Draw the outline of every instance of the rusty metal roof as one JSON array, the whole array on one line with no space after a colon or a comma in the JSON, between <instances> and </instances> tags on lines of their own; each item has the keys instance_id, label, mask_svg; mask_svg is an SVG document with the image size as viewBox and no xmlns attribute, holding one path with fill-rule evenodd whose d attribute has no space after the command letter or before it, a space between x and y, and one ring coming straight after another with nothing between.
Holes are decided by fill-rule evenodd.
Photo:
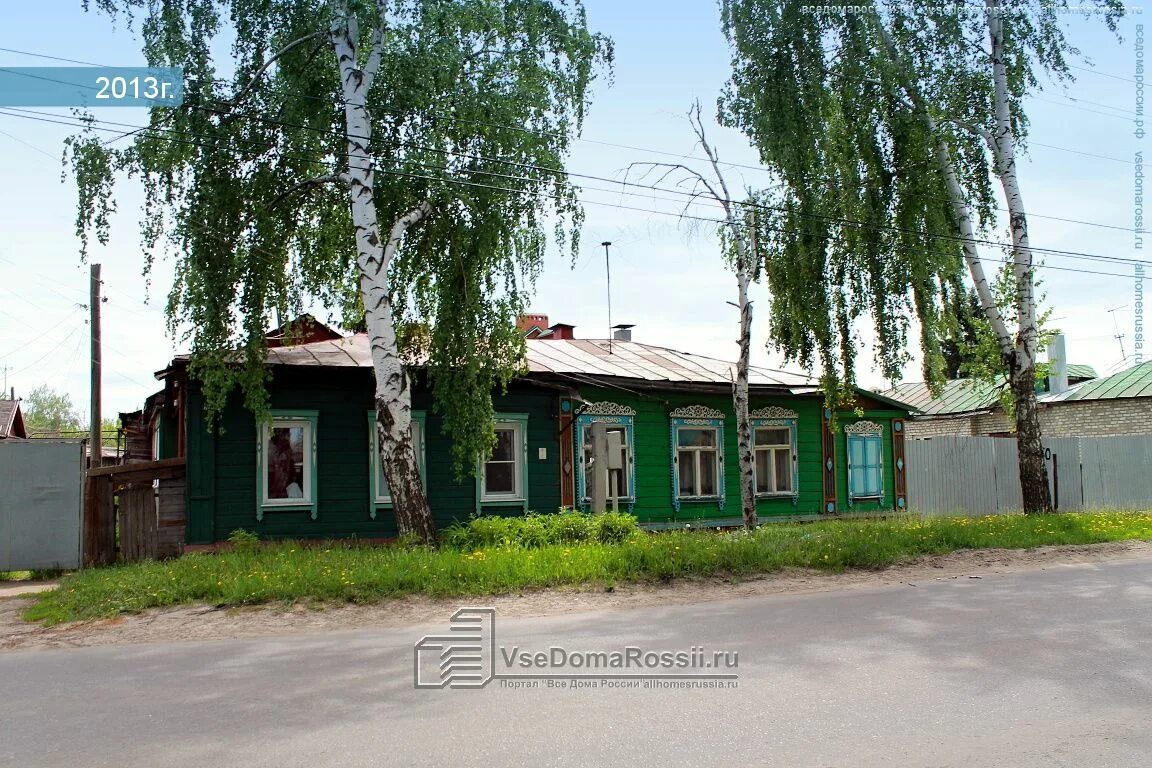
<instances>
[{"instance_id":1,"label":"rusty metal roof","mask_svg":"<svg viewBox=\"0 0 1152 768\"><path fill-rule=\"evenodd\" d=\"M730 384L735 367L733 362L630 341L527 339L527 366L530 373L553 374L562 377L609 377L656 382L716 384ZM273 365L306 366L371 367L369 343L365 334L357 334L342 339L268 349L268 362ZM818 392L818 380L803 374L779 371L753 366L750 370L750 384L760 386L776 386L804 392Z\"/></svg>"},{"instance_id":2,"label":"rusty metal roof","mask_svg":"<svg viewBox=\"0 0 1152 768\"><path fill-rule=\"evenodd\" d=\"M20 400L0 399L0 438L18 437L23 438L27 436L20 407Z\"/></svg>"},{"instance_id":3,"label":"rusty metal roof","mask_svg":"<svg viewBox=\"0 0 1152 768\"><path fill-rule=\"evenodd\" d=\"M1152 397L1152 360L1106 377L1092 379L1074 386L1062 393L1043 395L1038 399L1042 402L1048 403L1083 400L1092 400L1147 397Z\"/></svg>"}]
</instances>

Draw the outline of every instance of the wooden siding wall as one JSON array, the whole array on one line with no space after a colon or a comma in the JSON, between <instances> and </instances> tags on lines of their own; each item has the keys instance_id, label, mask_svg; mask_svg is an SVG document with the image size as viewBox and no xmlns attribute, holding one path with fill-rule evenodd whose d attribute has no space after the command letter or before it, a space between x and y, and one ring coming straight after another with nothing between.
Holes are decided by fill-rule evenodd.
<instances>
[{"instance_id":1,"label":"wooden siding wall","mask_svg":"<svg viewBox=\"0 0 1152 768\"><path fill-rule=\"evenodd\" d=\"M895 458L893 448L893 420L906 420L906 413L899 411L864 410L863 415L858 416L853 412L843 412L838 415L837 427L835 431L838 507L837 512L864 512L894 509L896 502L896 488L894 468ZM871 421L883 426L882 452L884 497L882 503L877 500L863 500L855 502L849 507L848 500L847 440L842 427L858 421Z\"/></svg>"},{"instance_id":2,"label":"wooden siding wall","mask_svg":"<svg viewBox=\"0 0 1152 768\"><path fill-rule=\"evenodd\" d=\"M736 422L730 395L667 393L640 396L614 389L581 387L581 395L585 400L615 402L635 409L634 426L636 476L636 503L633 511L641 522L656 523L725 519L741 517ZM679 513L674 511L672 494L670 412L676 408L689 405L702 405L724 412L724 476L726 499L723 512L715 501L682 502ZM821 444L821 401L818 397L806 398L791 397L769 398L752 396L751 409L778 406L797 411L797 454L799 495L794 505L792 497L762 499L757 502L757 514L767 517L820 513L822 503Z\"/></svg>"},{"instance_id":3,"label":"wooden siding wall","mask_svg":"<svg viewBox=\"0 0 1152 768\"><path fill-rule=\"evenodd\" d=\"M226 539L233 530L244 529L265 537L393 538L396 534L395 518L388 509L380 509L374 521L370 515L370 462L367 412L372 408L372 372L358 369L278 370L269 386L272 409L317 409L317 466L318 518L312 521L309 511L265 511L262 522L256 519L258 498L256 457L257 423L235 396L221 415L219 431L213 431L205 421L203 398L192 386L185 391L188 404L188 543L209 543ZM559 443L557 435L558 399L553 391L513 386L508 393L494 398L497 413L529 413L527 433L527 480L529 509L553 512L560 506ZM425 445L427 494L438 527L473 516L476 508L476 483L472 474L457 482L451 464L451 441L442 432L442 419L432 411L429 394L421 388L413 394L413 409L427 412ZM484 513L521 514L521 507L484 507Z\"/></svg>"},{"instance_id":4,"label":"wooden siding wall","mask_svg":"<svg viewBox=\"0 0 1152 768\"><path fill-rule=\"evenodd\" d=\"M236 396L222 414L219 432L206 425L203 399L193 386L186 389L188 463L187 480L187 541L196 544L223 540L239 528L267 537L391 538L397 533L390 509L380 509L374 520L370 515L370 462L367 413L372 406L372 378L366 369L328 369L318 370L280 369L270 385L271 408L316 410L318 518L311 520L310 511L266 511L262 521L257 521L257 422ZM637 499L633 510L641 522L658 524L729 520L740 517L739 485L735 417L729 394L637 393L584 385L580 396L587 401L610 401L633 408ZM838 414L836 431L830 436L835 458L835 512L893 509L896 498L891 424L905 413L881 410L868 403L861 417L849 410ZM724 441L726 502L722 511L716 501L683 502L678 513L673 506L669 418L673 408L700 404L725 413ZM567 449L575 438L571 428L560 435L560 396L555 391L521 385L494 399L497 413L526 413L528 509L552 513L562 505L562 441ZM827 512L823 454L824 426L821 397L752 397L752 409L779 406L797 411L798 496L759 499L757 513L766 518ZM441 432L442 420L432 411L429 393L419 386L413 396L413 408L427 413L425 444L427 493L438 527L466 519L476 512L476 480L470 475L458 482L451 467L451 441ZM862 418L883 424L885 502L847 503L846 440L842 426ZM483 506L484 514L520 515L522 506Z\"/></svg>"}]
</instances>

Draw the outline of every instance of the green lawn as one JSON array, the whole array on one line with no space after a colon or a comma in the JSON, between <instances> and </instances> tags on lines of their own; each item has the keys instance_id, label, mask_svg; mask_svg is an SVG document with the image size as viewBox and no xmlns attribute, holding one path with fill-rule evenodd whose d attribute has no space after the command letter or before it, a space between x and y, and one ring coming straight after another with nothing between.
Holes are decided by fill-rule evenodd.
<instances>
[{"instance_id":1,"label":"green lawn","mask_svg":"<svg viewBox=\"0 0 1152 768\"><path fill-rule=\"evenodd\" d=\"M754 533L694 531L636 535L619 544L552 545L529 549L498 547L476 550L372 547L336 542L306 547L287 542L217 554L192 554L173 560L87 570L66 576L58 590L45 594L26 610L25 619L51 624L135 612L153 607L197 603L227 606L299 600L370 602L413 594L450 597L476 596L563 585L611 586L615 583L665 581L679 578L716 576L741 577L797 566L837 572L850 568L876 569L931 554L974 548L1019 548L1152 538L1152 513L1103 513L1042 516L865 520L765 525Z\"/></svg>"}]
</instances>

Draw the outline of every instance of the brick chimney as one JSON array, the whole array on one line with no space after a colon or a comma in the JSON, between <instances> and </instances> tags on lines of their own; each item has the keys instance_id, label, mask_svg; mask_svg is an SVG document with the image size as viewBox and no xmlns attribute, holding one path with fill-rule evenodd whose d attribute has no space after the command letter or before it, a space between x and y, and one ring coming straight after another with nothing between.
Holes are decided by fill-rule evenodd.
<instances>
[{"instance_id":1,"label":"brick chimney","mask_svg":"<svg viewBox=\"0 0 1152 768\"><path fill-rule=\"evenodd\" d=\"M548 315L544 314L521 314L517 319L516 327L520 332L524 333L526 338L530 339L539 338L548 328Z\"/></svg>"},{"instance_id":2,"label":"brick chimney","mask_svg":"<svg viewBox=\"0 0 1152 768\"><path fill-rule=\"evenodd\" d=\"M553 333L546 338L554 340L570 340L575 338L574 333L575 326L569 324L557 323L548 328Z\"/></svg>"}]
</instances>

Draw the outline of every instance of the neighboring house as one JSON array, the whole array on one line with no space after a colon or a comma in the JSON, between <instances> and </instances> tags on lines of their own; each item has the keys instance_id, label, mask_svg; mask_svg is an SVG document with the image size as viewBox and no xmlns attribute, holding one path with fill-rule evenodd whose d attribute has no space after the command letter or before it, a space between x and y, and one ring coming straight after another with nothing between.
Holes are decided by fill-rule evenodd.
<instances>
[{"instance_id":1,"label":"neighboring house","mask_svg":"<svg viewBox=\"0 0 1152 768\"><path fill-rule=\"evenodd\" d=\"M28 437L21 408L21 399L0 399L0 439L6 439L13 438L24 439Z\"/></svg>"},{"instance_id":2,"label":"neighboring house","mask_svg":"<svg viewBox=\"0 0 1152 768\"><path fill-rule=\"evenodd\" d=\"M1138 435L1152 434L1152 360L1106 377L1095 378L1076 385L1061 393L1049 393L1040 397L1040 415L1042 434L1048 437L1085 436Z\"/></svg>"},{"instance_id":3,"label":"neighboring house","mask_svg":"<svg viewBox=\"0 0 1152 768\"><path fill-rule=\"evenodd\" d=\"M328 340L335 340L344 337L339 331L322 323L310 314L305 313L285 324L268 332L266 336L266 343L269 348L279 347L294 344L302 344Z\"/></svg>"},{"instance_id":4,"label":"neighboring house","mask_svg":"<svg viewBox=\"0 0 1152 768\"><path fill-rule=\"evenodd\" d=\"M1038 396L1038 410L1042 436L1049 437L1103 436L1152 434L1152 361L1105 377L1080 379L1094 372L1089 366L1068 365L1070 387L1059 391L1046 391ZM905 401L919 412L908 422L907 435L912 439L946 435L1011 436L1013 427L1000 406L1000 389L966 380L948 382L938 396L934 398L923 383L905 383L887 391L885 395Z\"/></svg>"},{"instance_id":5,"label":"neighboring house","mask_svg":"<svg viewBox=\"0 0 1152 768\"><path fill-rule=\"evenodd\" d=\"M741 515L735 419L731 391L732 363L630 341L625 328L612 341L575 339L572 327L537 316L521 328L528 336L527 372L494 397L497 441L493 456L472 476L456 479L451 463L451 441L442 431L424 376L417 371L413 383L414 439L432 511L439 527L479 514L511 515L588 506L586 463L592 423L602 422L617 435L623 468L611 477L619 505L650 527L739 524ZM185 456L187 469L187 542L197 544L221 541L240 528L271 537L390 537L396 534L387 485L380 471L373 431L373 380L367 337L358 333L350 337L269 349L271 422L260 425L237 393L221 415L220 430L210 428L199 388L182 356L157 375L165 381L164 398L132 417L176 434L159 440L161 458ZM838 412L834 432L819 387L806 376L755 369L750 376L751 406L755 426L758 511L763 518L905 508L903 437L908 406L860 389L855 407Z\"/></svg>"}]
</instances>

